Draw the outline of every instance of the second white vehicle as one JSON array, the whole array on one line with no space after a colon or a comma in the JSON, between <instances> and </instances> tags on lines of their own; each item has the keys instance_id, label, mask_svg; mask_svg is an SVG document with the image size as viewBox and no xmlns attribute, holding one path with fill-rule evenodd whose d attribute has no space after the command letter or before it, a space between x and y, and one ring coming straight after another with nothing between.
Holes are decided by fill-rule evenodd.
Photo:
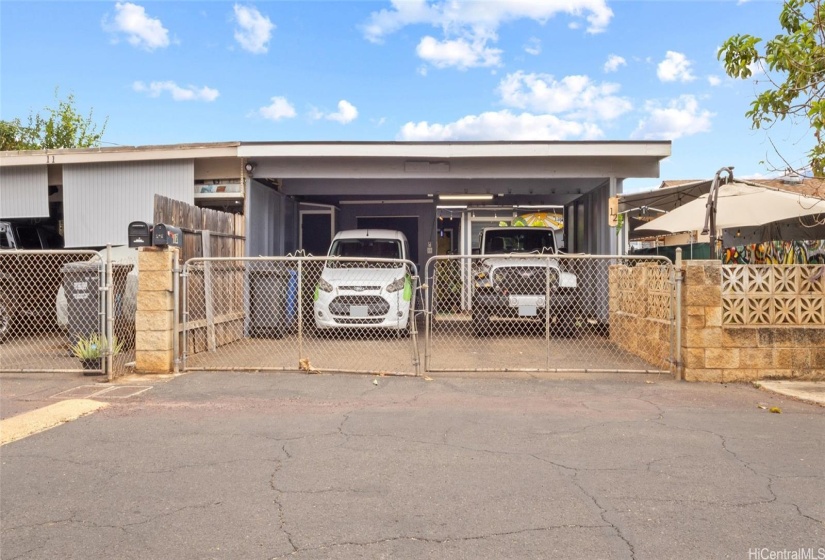
<instances>
[{"instance_id":1,"label":"second white vehicle","mask_svg":"<svg viewBox=\"0 0 825 560\"><path fill-rule=\"evenodd\" d=\"M314 314L315 324L318 329L347 328L380 328L393 330L401 334L409 332L411 321L411 304L415 289L409 263L399 262L410 260L408 241L402 232L393 230L361 229L342 231L335 235L328 253L329 259L325 264L314 293Z\"/></svg>"}]
</instances>

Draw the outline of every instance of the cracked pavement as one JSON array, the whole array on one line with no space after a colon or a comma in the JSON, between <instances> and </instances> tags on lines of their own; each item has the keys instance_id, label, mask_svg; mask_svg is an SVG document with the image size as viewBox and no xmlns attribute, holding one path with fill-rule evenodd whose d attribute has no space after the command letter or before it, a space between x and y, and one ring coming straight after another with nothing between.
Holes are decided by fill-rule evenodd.
<instances>
[{"instance_id":1,"label":"cracked pavement","mask_svg":"<svg viewBox=\"0 0 825 560\"><path fill-rule=\"evenodd\" d=\"M686 384L652 376L597 376L574 379L377 378L348 375L217 373L188 374L89 416L0 448L0 556L4 558L314 558L748 558L748 549L790 550L825 547L825 409L741 385ZM782 414L769 414L759 403L782 407Z\"/></svg>"}]
</instances>

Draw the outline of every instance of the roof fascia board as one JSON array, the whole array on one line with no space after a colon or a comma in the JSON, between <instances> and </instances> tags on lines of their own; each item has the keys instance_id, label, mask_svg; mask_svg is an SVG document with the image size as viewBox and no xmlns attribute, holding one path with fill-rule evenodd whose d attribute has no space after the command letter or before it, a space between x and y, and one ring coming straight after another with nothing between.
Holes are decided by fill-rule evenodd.
<instances>
[{"instance_id":1,"label":"roof fascia board","mask_svg":"<svg viewBox=\"0 0 825 560\"><path fill-rule=\"evenodd\" d=\"M546 179L626 177L659 178L659 157L640 158L605 157L544 159L527 157L519 159L493 158L452 160L448 169L437 168L432 171L406 171L403 159L381 158L377 159L363 158L267 158L256 159L255 176L301 179L338 179L342 177L362 179L409 179L424 178L435 179L442 178L453 179L506 178L510 179L529 178Z\"/></svg>"},{"instance_id":2,"label":"roof fascia board","mask_svg":"<svg viewBox=\"0 0 825 560\"><path fill-rule=\"evenodd\" d=\"M159 149L149 148L111 149L93 150L62 150L56 151L46 150L27 152L0 152L0 167L8 167L28 165L92 163L104 163L142 161L224 157L237 157L237 146L187 146Z\"/></svg>"},{"instance_id":3,"label":"roof fascia board","mask_svg":"<svg viewBox=\"0 0 825 560\"><path fill-rule=\"evenodd\" d=\"M364 158L458 158L559 157L570 158L585 157L655 157L661 159L671 155L671 143L667 141L655 142L597 142L563 143L438 143L427 144L407 143L293 143L271 144L241 144L238 148L238 156L248 158L277 157L299 157L316 158L339 157Z\"/></svg>"}]
</instances>

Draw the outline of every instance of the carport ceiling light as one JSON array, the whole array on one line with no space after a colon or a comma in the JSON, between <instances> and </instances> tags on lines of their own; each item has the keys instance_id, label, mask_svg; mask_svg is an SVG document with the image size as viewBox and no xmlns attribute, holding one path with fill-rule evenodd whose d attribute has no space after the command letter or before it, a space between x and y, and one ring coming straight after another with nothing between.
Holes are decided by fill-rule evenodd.
<instances>
[{"instance_id":1,"label":"carport ceiling light","mask_svg":"<svg viewBox=\"0 0 825 560\"><path fill-rule=\"evenodd\" d=\"M450 201L468 201L491 200L493 199L494 195L490 194L445 194L443 195L439 195L439 200Z\"/></svg>"}]
</instances>

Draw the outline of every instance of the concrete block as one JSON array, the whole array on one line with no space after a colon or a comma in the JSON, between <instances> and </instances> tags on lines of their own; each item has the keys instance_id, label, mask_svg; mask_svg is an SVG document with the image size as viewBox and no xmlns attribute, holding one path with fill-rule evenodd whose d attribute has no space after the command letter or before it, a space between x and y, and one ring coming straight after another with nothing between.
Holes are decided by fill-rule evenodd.
<instances>
[{"instance_id":1,"label":"concrete block","mask_svg":"<svg viewBox=\"0 0 825 560\"><path fill-rule=\"evenodd\" d=\"M691 368L684 368L684 378L686 381L705 382L722 382L723 380L722 369Z\"/></svg>"},{"instance_id":2,"label":"concrete block","mask_svg":"<svg viewBox=\"0 0 825 560\"><path fill-rule=\"evenodd\" d=\"M137 332L144 331L172 331L174 326L173 323L173 312L162 310L137 310L135 320L135 328Z\"/></svg>"},{"instance_id":3,"label":"concrete block","mask_svg":"<svg viewBox=\"0 0 825 560\"><path fill-rule=\"evenodd\" d=\"M687 315L686 319L684 323L686 328L697 329L703 329L706 325L705 314L704 313L700 314L692 315ZM702 307L697 309L703 309Z\"/></svg>"},{"instance_id":4,"label":"concrete block","mask_svg":"<svg viewBox=\"0 0 825 560\"><path fill-rule=\"evenodd\" d=\"M174 364L174 357L171 349L166 351L140 351L136 352L135 368L138 373L168 373L172 372Z\"/></svg>"},{"instance_id":5,"label":"concrete block","mask_svg":"<svg viewBox=\"0 0 825 560\"><path fill-rule=\"evenodd\" d=\"M812 354L811 359L811 367L819 369L825 369L825 348L820 347L811 349Z\"/></svg>"},{"instance_id":6,"label":"concrete block","mask_svg":"<svg viewBox=\"0 0 825 560\"><path fill-rule=\"evenodd\" d=\"M163 271L165 270L172 271L174 262L177 257L177 252L172 250L159 250L155 248L141 248L138 254L138 267L141 274L145 271Z\"/></svg>"},{"instance_id":7,"label":"concrete block","mask_svg":"<svg viewBox=\"0 0 825 560\"><path fill-rule=\"evenodd\" d=\"M139 292L146 291L167 291L171 292L173 287L173 276L171 271L147 271L141 270L138 276L138 288Z\"/></svg>"},{"instance_id":8,"label":"concrete block","mask_svg":"<svg viewBox=\"0 0 825 560\"><path fill-rule=\"evenodd\" d=\"M704 266L701 263L701 261L686 261L686 266L684 282L686 287L688 286L692 287L705 285L706 281Z\"/></svg>"},{"instance_id":9,"label":"concrete block","mask_svg":"<svg viewBox=\"0 0 825 560\"><path fill-rule=\"evenodd\" d=\"M717 261L713 261L710 265L704 267L705 279L705 283L708 285L716 285L721 286L722 279L721 278L721 263Z\"/></svg>"},{"instance_id":10,"label":"concrete block","mask_svg":"<svg viewBox=\"0 0 825 560\"><path fill-rule=\"evenodd\" d=\"M759 369L741 368L736 368L734 369L728 369L722 370L721 381L726 383L750 381L756 380L761 378L761 372Z\"/></svg>"},{"instance_id":11,"label":"concrete block","mask_svg":"<svg viewBox=\"0 0 825 560\"><path fill-rule=\"evenodd\" d=\"M795 349L785 348L775 348L773 351L773 367L777 369L791 369L793 366Z\"/></svg>"},{"instance_id":12,"label":"concrete block","mask_svg":"<svg viewBox=\"0 0 825 560\"><path fill-rule=\"evenodd\" d=\"M722 329L718 327L706 328L701 329L686 329L683 335L684 346L688 348L721 348L721 341Z\"/></svg>"},{"instance_id":13,"label":"concrete block","mask_svg":"<svg viewBox=\"0 0 825 560\"><path fill-rule=\"evenodd\" d=\"M705 326L722 326L722 307L704 307L705 315Z\"/></svg>"},{"instance_id":14,"label":"concrete block","mask_svg":"<svg viewBox=\"0 0 825 560\"><path fill-rule=\"evenodd\" d=\"M685 350L682 357L684 363L684 367L695 369L705 368L705 350L701 348L691 348Z\"/></svg>"},{"instance_id":15,"label":"concrete block","mask_svg":"<svg viewBox=\"0 0 825 560\"><path fill-rule=\"evenodd\" d=\"M172 311L174 307L173 293L166 291L145 291L138 292L137 301L137 310L154 311Z\"/></svg>"},{"instance_id":16,"label":"concrete block","mask_svg":"<svg viewBox=\"0 0 825 560\"><path fill-rule=\"evenodd\" d=\"M730 369L740 368L740 356L738 348L709 348L705 350L705 365L707 368Z\"/></svg>"},{"instance_id":17,"label":"concrete block","mask_svg":"<svg viewBox=\"0 0 825 560\"><path fill-rule=\"evenodd\" d=\"M812 357L813 353L811 349L804 348L794 349L792 361L792 368L811 368L812 364Z\"/></svg>"},{"instance_id":18,"label":"concrete block","mask_svg":"<svg viewBox=\"0 0 825 560\"><path fill-rule=\"evenodd\" d=\"M135 335L136 352L146 351L173 350L173 334L170 329L169 331L137 331Z\"/></svg>"},{"instance_id":19,"label":"concrete block","mask_svg":"<svg viewBox=\"0 0 825 560\"><path fill-rule=\"evenodd\" d=\"M693 305L707 307L721 307L721 286L701 286L691 287L685 290L685 303L690 306Z\"/></svg>"},{"instance_id":20,"label":"concrete block","mask_svg":"<svg viewBox=\"0 0 825 560\"><path fill-rule=\"evenodd\" d=\"M746 348L739 348L740 365L743 367L756 369L770 367L773 359L772 349L768 349L755 347L750 347Z\"/></svg>"},{"instance_id":21,"label":"concrete block","mask_svg":"<svg viewBox=\"0 0 825 560\"><path fill-rule=\"evenodd\" d=\"M737 328L727 327L722 329L721 337L722 347L755 348L759 347L759 339L758 330L751 328Z\"/></svg>"}]
</instances>

